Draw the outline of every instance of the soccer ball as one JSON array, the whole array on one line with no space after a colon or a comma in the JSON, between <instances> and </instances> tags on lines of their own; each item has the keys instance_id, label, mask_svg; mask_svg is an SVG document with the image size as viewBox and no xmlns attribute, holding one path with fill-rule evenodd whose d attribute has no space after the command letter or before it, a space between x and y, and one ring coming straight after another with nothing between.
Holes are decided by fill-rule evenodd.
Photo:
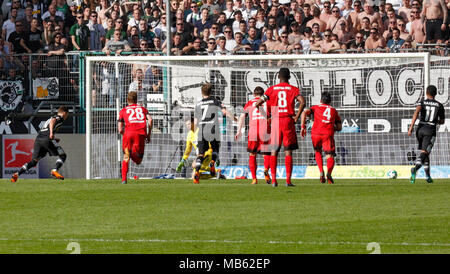
<instances>
[{"instance_id":1,"label":"soccer ball","mask_svg":"<svg viewBox=\"0 0 450 274\"><path fill-rule=\"evenodd\" d=\"M396 179L398 175L396 171L395 170L391 170L387 172L387 177L390 179Z\"/></svg>"}]
</instances>

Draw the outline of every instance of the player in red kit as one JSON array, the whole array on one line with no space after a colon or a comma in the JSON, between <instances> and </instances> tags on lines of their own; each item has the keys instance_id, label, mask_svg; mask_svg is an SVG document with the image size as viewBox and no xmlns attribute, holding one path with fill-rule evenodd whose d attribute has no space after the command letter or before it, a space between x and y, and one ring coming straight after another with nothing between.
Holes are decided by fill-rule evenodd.
<instances>
[{"instance_id":1,"label":"player in red kit","mask_svg":"<svg viewBox=\"0 0 450 274\"><path fill-rule=\"evenodd\" d=\"M298 149L297 134L296 136L295 124L298 120L302 112L305 105L305 100L298 88L289 84L290 72L289 68L280 68L278 75L280 83L268 88L265 93L258 101L255 106L258 107L267 101L268 112L271 119L271 138L270 142L271 152L270 165L272 180L272 186L276 187L278 184L276 179L277 157L282 145L284 146L285 155L286 181L286 186L294 186L291 181L292 170L293 168L292 151ZM300 102L297 114L295 112L295 103L296 101Z\"/></svg>"},{"instance_id":2,"label":"player in red kit","mask_svg":"<svg viewBox=\"0 0 450 274\"><path fill-rule=\"evenodd\" d=\"M249 166L252 176L252 184L257 184L257 175L256 177L257 164L256 157L258 153L264 155L264 174L266 183L270 184L271 180L268 172L270 161L270 150L268 145L270 140L270 135L268 132L269 127L267 117L260 113L259 109L255 107L256 103L264 93L264 89L258 85L254 90L253 94L254 98L248 101L244 107L244 112L239 116L238 130L234 140L240 139L241 131L244 125L247 114L249 118L248 143L247 150L250 154L249 159ZM267 112L266 104L261 105L265 112Z\"/></svg>"},{"instance_id":3,"label":"player in red kit","mask_svg":"<svg viewBox=\"0 0 450 274\"><path fill-rule=\"evenodd\" d=\"M334 167L335 148L334 135L335 131L339 131L342 130L342 122L338 113L334 107L330 106L331 100L331 94L328 92L323 92L321 96L321 104L312 106L310 109L305 109L301 117L301 135L304 139L306 135L306 117L312 115L313 115L314 122L311 131L311 137L315 153L315 157L320 173L320 182L325 184L325 178L323 169L322 148L325 152L327 161L327 173L326 177L329 184L333 184L334 182L331 175Z\"/></svg>"},{"instance_id":4,"label":"player in red kit","mask_svg":"<svg viewBox=\"0 0 450 274\"><path fill-rule=\"evenodd\" d=\"M152 127L153 124L152 119L147 109L141 106L137 105L137 92L128 92L127 98L128 106L122 109L119 114L118 127L119 134L123 134L122 149L123 147L124 156L122 164L122 184L126 184L129 165L129 161L130 159L138 165L141 163L144 155L145 143L150 143Z\"/></svg>"}]
</instances>

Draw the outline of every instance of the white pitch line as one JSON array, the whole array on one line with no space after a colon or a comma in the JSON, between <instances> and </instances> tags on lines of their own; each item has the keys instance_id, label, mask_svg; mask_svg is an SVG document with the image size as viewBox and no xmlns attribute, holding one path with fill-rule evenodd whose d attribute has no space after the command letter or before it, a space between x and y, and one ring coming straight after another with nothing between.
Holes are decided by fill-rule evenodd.
<instances>
[{"instance_id":1,"label":"white pitch line","mask_svg":"<svg viewBox=\"0 0 450 274\"><path fill-rule=\"evenodd\" d=\"M238 244L260 244L299 245L367 245L367 242L355 242L341 241L343 242L335 241L328 242L322 241L313 242L297 241L269 241L265 242L261 241L253 241L231 240L175 240L153 239L100 239L96 238L88 239L43 239L45 238L37 239L18 239L0 238L0 241L42 241L65 242L120 242L131 243L135 242L154 243L215 243ZM450 246L450 243L410 243L404 242L400 243L384 242L377 242L381 245L413 246Z\"/></svg>"}]
</instances>

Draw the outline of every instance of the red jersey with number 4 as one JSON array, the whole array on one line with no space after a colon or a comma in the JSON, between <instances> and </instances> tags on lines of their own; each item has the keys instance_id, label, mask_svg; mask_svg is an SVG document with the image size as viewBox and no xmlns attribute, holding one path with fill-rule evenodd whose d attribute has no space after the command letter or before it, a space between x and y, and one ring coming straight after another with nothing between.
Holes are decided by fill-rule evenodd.
<instances>
[{"instance_id":1,"label":"red jersey with number 4","mask_svg":"<svg viewBox=\"0 0 450 274\"><path fill-rule=\"evenodd\" d=\"M122 109L119 114L119 122L125 122L125 132L131 132L139 134L147 134L147 118L148 110L145 108L136 104L132 104Z\"/></svg>"},{"instance_id":2,"label":"red jersey with number 4","mask_svg":"<svg viewBox=\"0 0 450 274\"><path fill-rule=\"evenodd\" d=\"M288 83L279 83L279 84L269 87L265 93L264 97L265 97L271 112L273 111L273 107L278 107L278 115L280 118L285 117L291 117L295 115L295 102L296 98L300 93L299 88L293 86Z\"/></svg>"},{"instance_id":3,"label":"red jersey with number 4","mask_svg":"<svg viewBox=\"0 0 450 274\"><path fill-rule=\"evenodd\" d=\"M323 104L318 104L320 105L315 105L310 108L314 118L314 122L312 127L311 134L321 135L325 135L334 136L335 128L335 124L337 121L341 121L341 119L337 112L335 108L329 105Z\"/></svg>"}]
</instances>

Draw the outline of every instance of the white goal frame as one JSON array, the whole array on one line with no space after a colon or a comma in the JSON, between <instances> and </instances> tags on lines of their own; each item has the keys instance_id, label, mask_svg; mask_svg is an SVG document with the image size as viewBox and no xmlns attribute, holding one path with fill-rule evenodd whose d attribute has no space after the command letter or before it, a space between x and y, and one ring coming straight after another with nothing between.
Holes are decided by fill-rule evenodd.
<instances>
[{"instance_id":1,"label":"white goal frame","mask_svg":"<svg viewBox=\"0 0 450 274\"><path fill-rule=\"evenodd\" d=\"M312 59L316 60L333 59L364 59L397 58L419 58L423 59L424 87L428 86L430 82L430 54L425 52L420 53L382 53L360 54L320 54L298 55L240 55L218 56L85 56L85 63L86 67L85 71L86 75L85 79L86 113L86 179L91 179L91 155L92 149L91 145L92 125L92 112L93 108L91 100L92 96L92 89L91 91L93 70L92 66L93 62L101 61L116 62L131 62L134 60L143 61L165 61L169 62L174 61L239 61L274 60L308 60Z\"/></svg>"}]
</instances>

